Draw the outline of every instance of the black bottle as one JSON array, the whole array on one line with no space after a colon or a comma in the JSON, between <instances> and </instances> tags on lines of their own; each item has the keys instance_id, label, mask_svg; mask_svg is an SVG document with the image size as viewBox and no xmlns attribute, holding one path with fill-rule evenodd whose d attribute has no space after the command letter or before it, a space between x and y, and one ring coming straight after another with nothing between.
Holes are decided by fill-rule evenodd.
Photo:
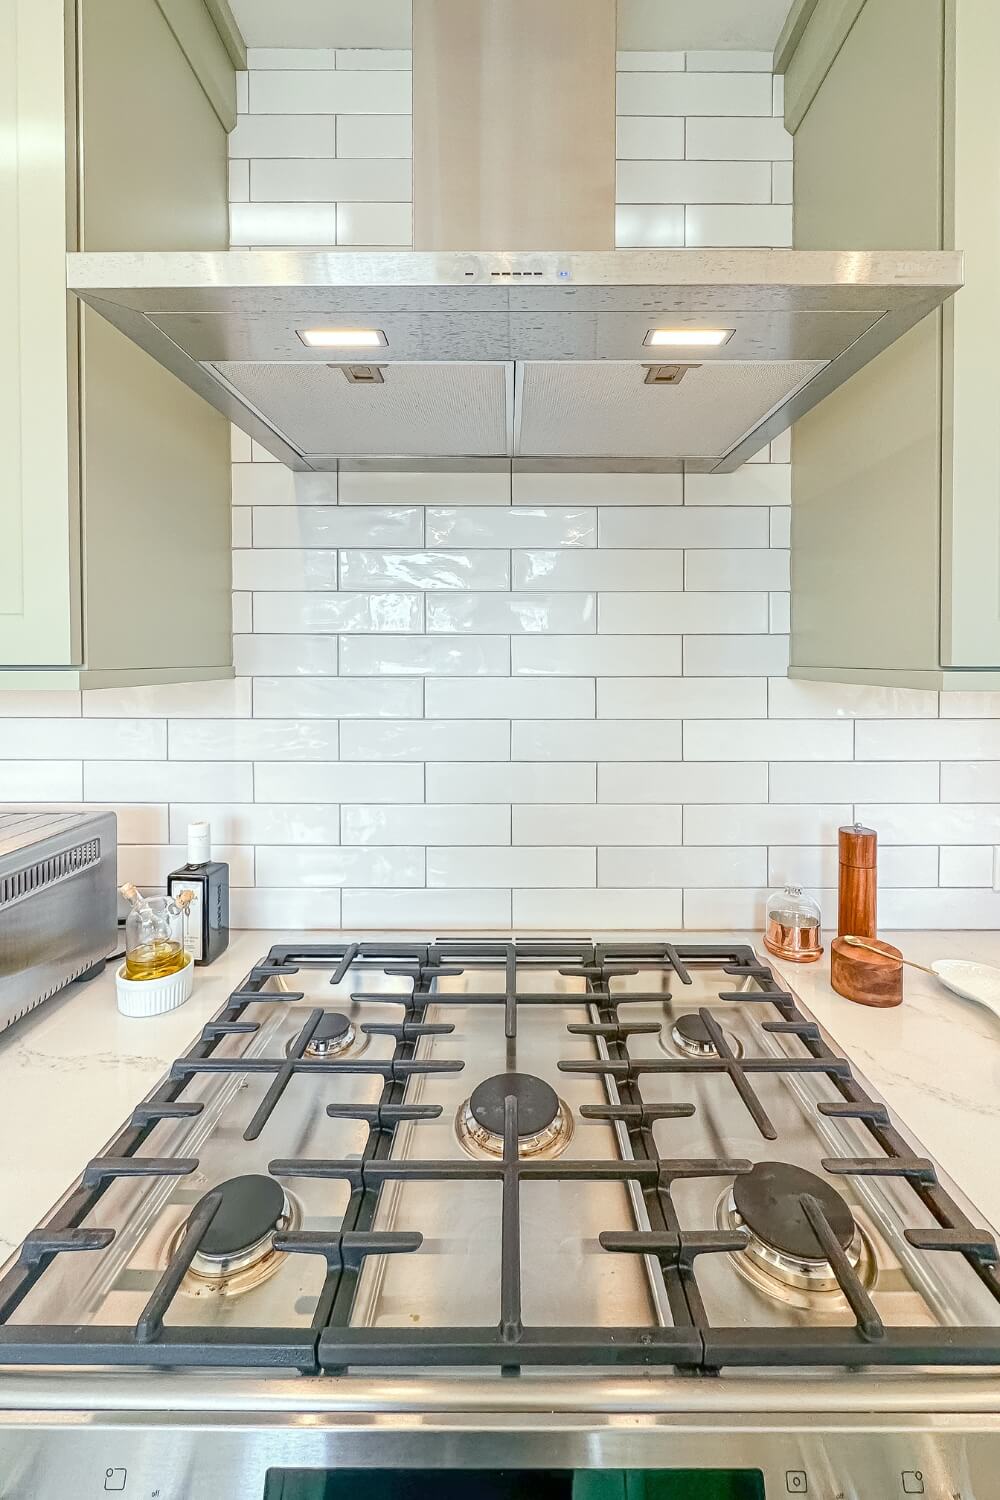
<instances>
[{"instance_id":1,"label":"black bottle","mask_svg":"<svg viewBox=\"0 0 1000 1500\"><path fill-rule=\"evenodd\" d=\"M211 860L210 824L203 821L188 825L188 863L169 875L167 885L168 894L174 896L183 890L191 890L195 894L188 913L186 944L196 964L208 964L223 953L229 945L229 864Z\"/></svg>"}]
</instances>

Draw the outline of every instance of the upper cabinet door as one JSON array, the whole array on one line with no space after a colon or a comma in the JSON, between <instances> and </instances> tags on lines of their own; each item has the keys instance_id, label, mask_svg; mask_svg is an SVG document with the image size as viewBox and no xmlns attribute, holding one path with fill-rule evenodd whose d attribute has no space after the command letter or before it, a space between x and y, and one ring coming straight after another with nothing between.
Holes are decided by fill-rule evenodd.
<instances>
[{"instance_id":1,"label":"upper cabinet door","mask_svg":"<svg viewBox=\"0 0 1000 1500\"><path fill-rule=\"evenodd\" d=\"M65 252L74 242L66 230L75 220L72 132L67 132L67 99L72 100L74 38L67 34L63 4L52 0L10 0L0 8L0 283L0 661L9 666L68 666L79 662L81 648L79 570L79 467L67 407L76 400L75 344L77 312L65 293Z\"/></svg>"}]
</instances>

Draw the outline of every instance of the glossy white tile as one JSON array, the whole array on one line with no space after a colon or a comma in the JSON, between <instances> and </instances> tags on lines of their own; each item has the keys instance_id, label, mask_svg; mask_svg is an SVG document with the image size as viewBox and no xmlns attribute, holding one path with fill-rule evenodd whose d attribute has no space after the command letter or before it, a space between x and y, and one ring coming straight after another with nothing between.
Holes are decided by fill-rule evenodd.
<instances>
[{"instance_id":1,"label":"glossy white tile","mask_svg":"<svg viewBox=\"0 0 1000 1500\"><path fill-rule=\"evenodd\" d=\"M511 644L507 636L477 637L378 636L344 638L340 644L340 670L343 675L379 676L408 675L486 676L503 678L509 673Z\"/></svg>"},{"instance_id":2,"label":"glossy white tile","mask_svg":"<svg viewBox=\"0 0 1000 1500\"><path fill-rule=\"evenodd\" d=\"M837 845L837 828L854 822L851 804L828 804L809 806L723 805L687 805L684 812L684 838L686 843L697 845L732 845L736 843L790 845Z\"/></svg>"},{"instance_id":3,"label":"glossy white tile","mask_svg":"<svg viewBox=\"0 0 1000 1500\"><path fill-rule=\"evenodd\" d=\"M372 764L333 762L304 762L291 765L279 762L258 762L253 766L255 799L260 802L330 803L359 802L411 803L423 801L424 783L423 767L417 764Z\"/></svg>"},{"instance_id":4,"label":"glossy white tile","mask_svg":"<svg viewBox=\"0 0 1000 1500\"><path fill-rule=\"evenodd\" d=\"M580 803L594 800L596 793L595 766L571 763L496 762L492 763L431 763L426 766L426 799L428 803Z\"/></svg>"},{"instance_id":5,"label":"glossy white tile","mask_svg":"<svg viewBox=\"0 0 1000 1500\"><path fill-rule=\"evenodd\" d=\"M669 847L619 846L599 848L598 853L598 885L620 887L627 883L638 887L735 886L760 886L766 884L766 850L762 847L699 848L691 846Z\"/></svg>"},{"instance_id":6,"label":"glossy white tile","mask_svg":"<svg viewBox=\"0 0 1000 1500\"><path fill-rule=\"evenodd\" d=\"M765 115L734 117L728 114L719 117L701 116L687 121L685 151L688 159L741 161L792 161L792 136L785 130L783 120L771 117L769 109Z\"/></svg>"},{"instance_id":7,"label":"glossy white tile","mask_svg":"<svg viewBox=\"0 0 1000 1500\"><path fill-rule=\"evenodd\" d=\"M992 846L978 847L945 846L940 849L939 878L941 887L973 887L992 888L994 876L994 850ZM908 880L906 884L915 885L923 882Z\"/></svg>"},{"instance_id":8,"label":"glossy white tile","mask_svg":"<svg viewBox=\"0 0 1000 1500\"><path fill-rule=\"evenodd\" d=\"M403 247L412 244L412 211L409 203L349 203L341 202L336 205L337 246L356 246L375 247L384 246Z\"/></svg>"},{"instance_id":9,"label":"glossy white tile","mask_svg":"<svg viewBox=\"0 0 1000 1500\"><path fill-rule=\"evenodd\" d=\"M615 208L615 243L617 248L638 247L676 247L684 245L684 208L680 206L652 205L623 205Z\"/></svg>"},{"instance_id":10,"label":"glossy white tile","mask_svg":"<svg viewBox=\"0 0 1000 1500\"><path fill-rule=\"evenodd\" d=\"M409 70L364 71L309 69L258 69L251 72L249 104L253 115L276 114L408 114L411 106L411 82Z\"/></svg>"},{"instance_id":11,"label":"glossy white tile","mask_svg":"<svg viewBox=\"0 0 1000 1500\"><path fill-rule=\"evenodd\" d=\"M172 803L169 809L170 838L176 843L185 842L189 823L207 819L211 826L213 843L244 845L331 845L340 842L340 807L334 804L196 803Z\"/></svg>"},{"instance_id":12,"label":"glossy white tile","mask_svg":"<svg viewBox=\"0 0 1000 1500\"><path fill-rule=\"evenodd\" d=\"M731 71L740 73L753 72L772 73L773 55L772 51L736 50L714 50L688 50L685 55L686 71L715 73Z\"/></svg>"},{"instance_id":13,"label":"glossy white tile","mask_svg":"<svg viewBox=\"0 0 1000 1500\"><path fill-rule=\"evenodd\" d=\"M683 477L680 473L602 472L598 473L572 472L518 472L512 476L512 496L514 504L524 507L543 506L576 507L620 505L680 505L683 501Z\"/></svg>"},{"instance_id":14,"label":"glossy white tile","mask_svg":"<svg viewBox=\"0 0 1000 1500\"><path fill-rule=\"evenodd\" d=\"M979 761L1000 758L1000 721L977 719L944 719L899 722L881 721L871 723L859 720L856 727L857 754L860 759L930 759Z\"/></svg>"},{"instance_id":15,"label":"glossy white tile","mask_svg":"<svg viewBox=\"0 0 1000 1500\"><path fill-rule=\"evenodd\" d=\"M166 724L163 720L120 718L28 718L24 719L0 718L0 760L41 759L87 759L160 760L166 756ZM5 796L0 783L0 798Z\"/></svg>"},{"instance_id":16,"label":"glossy white tile","mask_svg":"<svg viewBox=\"0 0 1000 1500\"><path fill-rule=\"evenodd\" d=\"M740 721L703 719L684 724L684 759L716 761L732 760L807 761L850 761L853 755L853 725L842 721L814 721L800 720L777 723L764 719L750 719Z\"/></svg>"},{"instance_id":17,"label":"glossy white tile","mask_svg":"<svg viewBox=\"0 0 1000 1500\"><path fill-rule=\"evenodd\" d=\"M734 889L701 889L685 888L683 895L684 926L696 929L761 929L764 920L765 892L761 889L752 890Z\"/></svg>"},{"instance_id":18,"label":"glossy white tile","mask_svg":"<svg viewBox=\"0 0 1000 1500\"><path fill-rule=\"evenodd\" d=\"M474 928L509 928L511 921L511 894L509 890L441 890L411 891L345 890L343 894L343 923L346 929L379 928L407 931L425 931L429 926L441 931Z\"/></svg>"},{"instance_id":19,"label":"glossy white tile","mask_svg":"<svg viewBox=\"0 0 1000 1500\"><path fill-rule=\"evenodd\" d=\"M332 550L307 549L287 546L277 549L258 547L251 549L235 549L232 554L233 584L236 589L252 591L283 591L312 590L330 592L337 588L337 552Z\"/></svg>"},{"instance_id":20,"label":"glossy white tile","mask_svg":"<svg viewBox=\"0 0 1000 1500\"><path fill-rule=\"evenodd\" d=\"M770 547L785 548L790 547L790 530L791 512L790 507L776 506L771 509L770 516L770 524L769 543Z\"/></svg>"},{"instance_id":21,"label":"glossy white tile","mask_svg":"<svg viewBox=\"0 0 1000 1500\"><path fill-rule=\"evenodd\" d=\"M769 203L771 198L771 163L762 161L620 160L617 165L616 190L618 204L672 202L708 204L713 203Z\"/></svg>"},{"instance_id":22,"label":"glossy white tile","mask_svg":"<svg viewBox=\"0 0 1000 1500\"><path fill-rule=\"evenodd\" d=\"M390 158L358 160L339 157L335 159L295 159L265 158L250 162L250 196L254 201L273 202L327 202L331 200L346 200L358 203L408 203L412 197L412 167L409 159Z\"/></svg>"},{"instance_id":23,"label":"glossy white tile","mask_svg":"<svg viewBox=\"0 0 1000 1500\"><path fill-rule=\"evenodd\" d=\"M707 634L686 636L683 645L684 673L696 676L769 676L785 672L788 664L788 638L781 635L733 635Z\"/></svg>"},{"instance_id":24,"label":"glossy white tile","mask_svg":"<svg viewBox=\"0 0 1000 1500\"><path fill-rule=\"evenodd\" d=\"M511 757L516 760L645 761L678 760L681 755L681 724L668 721L591 719L557 720L534 719L515 720L511 726Z\"/></svg>"},{"instance_id":25,"label":"glossy white tile","mask_svg":"<svg viewBox=\"0 0 1000 1500\"><path fill-rule=\"evenodd\" d=\"M596 854L593 848L512 847L503 846L473 849L466 847L432 847L427 850L427 887L482 888L501 886L531 886L539 888L556 888L571 885L593 887L596 883Z\"/></svg>"},{"instance_id":26,"label":"glossy white tile","mask_svg":"<svg viewBox=\"0 0 1000 1500\"><path fill-rule=\"evenodd\" d=\"M337 928L341 925L341 891L332 889L307 889L297 886L288 890L260 889L232 891L230 900L231 922L234 927L246 929L311 930Z\"/></svg>"},{"instance_id":27,"label":"glossy white tile","mask_svg":"<svg viewBox=\"0 0 1000 1500\"><path fill-rule=\"evenodd\" d=\"M673 593L609 592L601 592L598 598L598 629L601 633L642 635L717 632L744 635L749 632L766 630L768 623L768 599L764 593L677 592Z\"/></svg>"},{"instance_id":28,"label":"glossy white tile","mask_svg":"<svg viewBox=\"0 0 1000 1500\"><path fill-rule=\"evenodd\" d=\"M574 888L550 891L531 889L513 891L513 924L520 929L558 929L568 931L581 931L599 928L622 930L678 928L682 921L681 891L675 890Z\"/></svg>"},{"instance_id":29,"label":"glossy white tile","mask_svg":"<svg viewBox=\"0 0 1000 1500\"><path fill-rule=\"evenodd\" d=\"M230 158L315 158L332 157L335 153L335 120L330 114L302 115L281 114L259 115L241 114L228 140Z\"/></svg>"},{"instance_id":30,"label":"glossy white tile","mask_svg":"<svg viewBox=\"0 0 1000 1500\"><path fill-rule=\"evenodd\" d=\"M717 74L622 72L617 77L617 114L622 115L732 116L772 115L771 77L761 74L721 73Z\"/></svg>"},{"instance_id":31,"label":"glossy white tile","mask_svg":"<svg viewBox=\"0 0 1000 1500\"><path fill-rule=\"evenodd\" d=\"M510 504L511 480L509 468L494 471L474 472L419 472L405 471L361 472L345 471L340 476L340 501L346 505L442 505L455 506L486 505L493 506Z\"/></svg>"},{"instance_id":32,"label":"glossy white tile","mask_svg":"<svg viewBox=\"0 0 1000 1500\"><path fill-rule=\"evenodd\" d=\"M249 762L102 761L84 763L84 795L87 801L114 802L233 802L252 801L254 793L253 767Z\"/></svg>"},{"instance_id":33,"label":"glossy white tile","mask_svg":"<svg viewBox=\"0 0 1000 1500\"><path fill-rule=\"evenodd\" d=\"M811 763L781 763L774 757L770 777L770 802L815 802L822 798L856 801L873 799L890 802L929 802L938 799L939 770L937 762L866 762L847 760L837 763L824 757Z\"/></svg>"},{"instance_id":34,"label":"glossy white tile","mask_svg":"<svg viewBox=\"0 0 1000 1500\"><path fill-rule=\"evenodd\" d=\"M177 717L249 717L251 712L251 694L249 682L238 679L91 690L83 693L83 712L85 717Z\"/></svg>"},{"instance_id":35,"label":"glossy white tile","mask_svg":"<svg viewBox=\"0 0 1000 1500\"><path fill-rule=\"evenodd\" d=\"M767 766L750 762L736 763L706 763L661 761L653 763L605 763L598 766L598 801L609 803L662 804L717 803L761 803L766 800ZM763 840L745 836L734 830L727 843L755 843ZM685 842L716 842L689 838L685 824Z\"/></svg>"},{"instance_id":36,"label":"glossy white tile","mask_svg":"<svg viewBox=\"0 0 1000 1500\"><path fill-rule=\"evenodd\" d=\"M618 508L602 508L599 512L599 539L601 548L631 547L694 548L717 547L767 547L769 534L769 513L766 508L726 506L696 508L640 507L623 506Z\"/></svg>"},{"instance_id":37,"label":"glossy white tile","mask_svg":"<svg viewBox=\"0 0 1000 1500\"><path fill-rule=\"evenodd\" d=\"M305 634L287 635L247 634L234 636L234 667L240 678L261 675L292 677L325 676L336 675L338 668L337 639L336 635L311 635Z\"/></svg>"},{"instance_id":38,"label":"glossy white tile","mask_svg":"<svg viewBox=\"0 0 1000 1500\"><path fill-rule=\"evenodd\" d=\"M408 49L390 49L374 47L338 48L336 54L336 65L338 70L345 69L354 70L395 69L410 70L412 65L412 52Z\"/></svg>"},{"instance_id":39,"label":"glossy white tile","mask_svg":"<svg viewBox=\"0 0 1000 1500\"><path fill-rule=\"evenodd\" d=\"M790 465L760 463L743 465L733 473L713 474L688 473L684 479L684 497L686 506L791 506L791 474Z\"/></svg>"},{"instance_id":40,"label":"glossy white tile","mask_svg":"<svg viewBox=\"0 0 1000 1500\"><path fill-rule=\"evenodd\" d=\"M235 463L232 467L232 499L234 506L250 506L295 505L297 500L293 473L282 465L274 464Z\"/></svg>"},{"instance_id":41,"label":"glossy white tile","mask_svg":"<svg viewBox=\"0 0 1000 1500\"><path fill-rule=\"evenodd\" d=\"M423 711L423 689L418 681L373 681L364 679L259 677L253 683L255 716L259 718L279 718L283 717L332 719L421 718Z\"/></svg>"},{"instance_id":42,"label":"glossy white tile","mask_svg":"<svg viewBox=\"0 0 1000 1500\"><path fill-rule=\"evenodd\" d=\"M789 555L787 551L772 547L768 549L691 549L685 552L685 588L692 591L705 590L720 591L789 590Z\"/></svg>"},{"instance_id":43,"label":"glossy white tile","mask_svg":"<svg viewBox=\"0 0 1000 1500\"><path fill-rule=\"evenodd\" d=\"M532 590L638 590L669 591L683 588L683 553L678 550L629 548L616 549L575 549L514 551L512 560L514 588Z\"/></svg>"},{"instance_id":44,"label":"glossy white tile","mask_svg":"<svg viewBox=\"0 0 1000 1500\"><path fill-rule=\"evenodd\" d=\"M996 928L1000 923L1000 893L992 890L947 889L927 890L890 889L880 895L879 908L880 922L886 927L904 930L933 928L954 929Z\"/></svg>"},{"instance_id":45,"label":"glossy white tile","mask_svg":"<svg viewBox=\"0 0 1000 1500\"><path fill-rule=\"evenodd\" d=\"M394 592L362 593L354 592L334 593L315 592L261 592L254 595L254 629L271 634L324 632L378 633L418 632L423 627L423 601L419 595Z\"/></svg>"},{"instance_id":46,"label":"glossy white tile","mask_svg":"<svg viewBox=\"0 0 1000 1500\"><path fill-rule=\"evenodd\" d=\"M806 847L785 847L778 845L768 849L768 886L773 888L789 884L812 888L824 887L835 891L838 883L839 852L836 846ZM900 846L884 845L878 849L878 888L893 886L933 887L938 884L939 851L937 846ZM826 920L831 920L836 909L835 903L827 909Z\"/></svg>"},{"instance_id":47,"label":"glossy white tile","mask_svg":"<svg viewBox=\"0 0 1000 1500\"><path fill-rule=\"evenodd\" d=\"M410 115L400 114L351 116L343 113L337 120L336 143L338 156L355 159L376 158L409 158L412 154L412 129Z\"/></svg>"},{"instance_id":48,"label":"glossy white tile","mask_svg":"<svg viewBox=\"0 0 1000 1500\"><path fill-rule=\"evenodd\" d=\"M492 508L431 507L426 512L427 545L437 547L509 548L546 547L592 547L596 545L597 513L593 508L546 506L512 506Z\"/></svg>"},{"instance_id":49,"label":"glossy white tile","mask_svg":"<svg viewBox=\"0 0 1000 1500\"><path fill-rule=\"evenodd\" d=\"M858 821L877 830L880 844L905 844L930 843L958 845L1000 844L1000 803L979 802L973 803L953 803L935 804L855 804L855 814Z\"/></svg>"},{"instance_id":50,"label":"glossy white tile","mask_svg":"<svg viewBox=\"0 0 1000 1500\"><path fill-rule=\"evenodd\" d=\"M341 840L346 845L494 845L510 843L511 811L508 805L471 804L455 805L440 804L415 806L347 805L341 809Z\"/></svg>"},{"instance_id":51,"label":"glossy white tile","mask_svg":"<svg viewBox=\"0 0 1000 1500\"><path fill-rule=\"evenodd\" d=\"M449 678L428 681L425 686L425 712L428 718L476 719L507 718L593 719L595 712L595 692L593 679L564 678L543 680L524 677L509 677L496 680Z\"/></svg>"},{"instance_id":52,"label":"glossy white tile","mask_svg":"<svg viewBox=\"0 0 1000 1500\"><path fill-rule=\"evenodd\" d=\"M80 717L82 694L78 691L45 690L31 691L6 691L0 691L0 720L7 718ZM2 737L2 725L0 725L0 737Z\"/></svg>"},{"instance_id":53,"label":"glossy white tile","mask_svg":"<svg viewBox=\"0 0 1000 1500\"><path fill-rule=\"evenodd\" d=\"M616 55L616 71L621 72L655 72L653 73L685 71L686 55L683 51L663 51L631 49L627 50L619 49Z\"/></svg>"},{"instance_id":54,"label":"glossy white tile","mask_svg":"<svg viewBox=\"0 0 1000 1500\"><path fill-rule=\"evenodd\" d=\"M682 159L684 155L684 122L681 118L662 116L620 116L616 123L616 156L619 162L632 159L651 160Z\"/></svg>"},{"instance_id":55,"label":"glossy white tile","mask_svg":"<svg viewBox=\"0 0 1000 1500\"><path fill-rule=\"evenodd\" d=\"M343 847L269 847L261 847L257 853L257 885L289 888L294 886L328 888L356 885L375 887L423 887L425 874L424 849L415 847L349 848Z\"/></svg>"},{"instance_id":56,"label":"glossy white tile","mask_svg":"<svg viewBox=\"0 0 1000 1500\"><path fill-rule=\"evenodd\" d=\"M508 720L424 719L379 719L344 722L340 730L341 756L343 760L378 761L382 760L435 761L460 760L498 760L510 756L511 728Z\"/></svg>"},{"instance_id":57,"label":"glossy white tile","mask_svg":"<svg viewBox=\"0 0 1000 1500\"><path fill-rule=\"evenodd\" d=\"M131 882L141 889L152 887L165 888L169 875L187 862L186 839L172 845L135 845L119 842L117 875L120 882ZM230 887L253 887L255 852L251 846L236 846L213 839L213 858L229 864Z\"/></svg>"},{"instance_id":58,"label":"glossy white tile","mask_svg":"<svg viewBox=\"0 0 1000 1500\"><path fill-rule=\"evenodd\" d=\"M593 633L596 628L597 611L595 594L589 593L537 593L469 593L429 594L426 603L426 628L429 633L488 634L546 634Z\"/></svg>"},{"instance_id":59,"label":"glossy white tile","mask_svg":"<svg viewBox=\"0 0 1000 1500\"><path fill-rule=\"evenodd\" d=\"M83 769L80 761L43 759L23 761L0 758L0 798L5 803L33 802L37 800L52 801L79 800L83 795Z\"/></svg>"},{"instance_id":60,"label":"glossy white tile","mask_svg":"<svg viewBox=\"0 0 1000 1500\"><path fill-rule=\"evenodd\" d=\"M617 805L586 803L577 805L533 805L512 807L512 842L516 845L655 845L680 844L682 835L682 808L675 805Z\"/></svg>"},{"instance_id":61,"label":"glossy white tile","mask_svg":"<svg viewBox=\"0 0 1000 1500\"><path fill-rule=\"evenodd\" d=\"M280 756L290 761L307 760L327 761L336 759L338 754L338 725L332 721L259 718L251 720L179 720L170 722L169 753L171 760L211 760L270 759Z\"/></svg>"},{"instance_id":62,"label":"glossy white tile","mask_svg":"<svg viewBox=\"0 0 1000 1500\"><path fill-rule=\"evenodd\" d=\"M484 549L472 551L428 551L386 552L365 550L343 551L341 555L341 587L381 589L507 590L510 585L509 551Z\"/></svg>"},{"instance_id":63,"label":"glossy white tile","mask_svg":"<svg viewBox=\"0 0 1000 1500\"><path fill-rule=\"evenodd\" d=\"M685 208L685 242L686 246L738 247L790 247L792 243L792 205L693 205Z\"/></svg>"},{"instance_id":64,"label":"glossy white tile","mask_svg":"<svg viewBox=\"0 0 1000 1500\"><path fill-rule=\"evenodd\" d=\"M941 764L940 798L943 802L983 802L1000 801L1000 760L945 762Z\"/></svg>"},{"instance_id":65,"label":"glossy white tile","mask_svg":"<svg viewBox=\"0 0 1000 1500\"><path fill-rule=\"evenodd\" d=\"M900 719L936 717L938 696L936 692L902 688L897 689L833 683L817 683L774 677L768 683L768 713L771 718L833 718L837 717L867 719L881 718Z\"/></svg>"},{"instance_id":66,"label":"glossy white tile","mask_svg":"<svg viewBox=\"0 0 1000 1500\"><path fill-rule=\"evenodd\" d=\"M603 635L570 637L544 635L511 638L511 668L515 675L547 677L568 675L649 676L657 673L676 674L681 671L681 642L679 637L647 637Z\"/></svg>"},{"instance_id":67,"label":"glossy white tile","mask_svg":"<svg viewBox=\"0 0 1000 1500\"><path fill-rule=\"evenodd\" d=\"M423 509L415 506L390 507L311 504L301 504L293 506L255 506L253 516L254 546L258 548L325 548L422 546L423 540Z\"/></svg>"},{"instance_id":68,"label":"glossy white tile","mask_svg":"<svg viewBox=\"0 0 1000 1500\"><path fill-rule=\"evenodd\" d=\"M244 506L234 506L231 513L231 538L233 548L248 548L252 546L252 508Z\"/></svg>"},{"instance_id":69,"label":"glossy white tile","mask_svg":"<svg viewBox=\"0 0 1000 1500\"><path fill-rule=\"evenodd\" d=\"M597 686L597 711L600 718L653 719L744 719L764 717L766 713L766 680L750 678L634 677L599 679Z\"/></svg>"}]
</instances>

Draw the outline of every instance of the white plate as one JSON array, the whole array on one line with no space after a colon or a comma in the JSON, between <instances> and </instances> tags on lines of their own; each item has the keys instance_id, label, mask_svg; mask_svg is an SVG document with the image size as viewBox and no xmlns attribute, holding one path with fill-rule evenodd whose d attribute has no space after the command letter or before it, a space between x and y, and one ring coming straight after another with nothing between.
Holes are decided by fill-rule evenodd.
<instances>
[{"instance_id":1,"label":"white plate","mask_svg":"<svg viewBox=\"0 0 1000 1500\"><path fill-rule=\"evenodd\" d=\"M932 962L930 966L944 985L961 996L989 1008L1000 1017L1000 968L972 961L952 959L940 959Z\"/></svg>"}]
</instances>

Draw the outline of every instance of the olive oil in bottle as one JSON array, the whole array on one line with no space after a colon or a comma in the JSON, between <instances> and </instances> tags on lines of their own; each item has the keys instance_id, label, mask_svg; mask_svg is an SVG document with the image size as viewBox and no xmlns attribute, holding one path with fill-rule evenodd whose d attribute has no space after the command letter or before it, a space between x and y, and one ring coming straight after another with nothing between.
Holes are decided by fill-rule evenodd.
<instances>
[{"instance_id":1,"label":"olive oil in bottle","mask_svg":"<svg viewBox=\"0 0 1000 1500\"><path fill-rule=\"evenodd\" d=\"M126 921L126 950L125 977L134 981L157 979L177 972L189 961L184 942L184 928L187 911L192 899L192 891L179 891L176 897L144 897L132 883L119 888L132 907Z\"/></svg>"}]
</instances>

